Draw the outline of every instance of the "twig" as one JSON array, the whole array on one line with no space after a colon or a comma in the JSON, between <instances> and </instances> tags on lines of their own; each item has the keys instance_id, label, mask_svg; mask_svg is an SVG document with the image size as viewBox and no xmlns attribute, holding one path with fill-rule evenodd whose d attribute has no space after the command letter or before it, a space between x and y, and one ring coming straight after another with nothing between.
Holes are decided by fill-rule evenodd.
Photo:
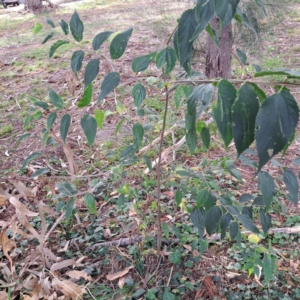
<instances>
[{"instance_id":1,"label":"twig","mask_svg":"<svg viewBox=\"0 0 300 300\"><path fill-rule=\"evenodd\" d=\"M137 236L133 238L123 238L118 240L106 242L98 243L86 248L86 251L94 250L95 248L102 247L109 247L114 246L125 247L142 241L144 237L142 236ZM295 234L300 233L300 226L294 226L296 227L280 228L275 228L269 229L268 234L280 233ZM206 239L209 241L217 241L221 239L221 235L219 234L214 234ZM177 239L169 239L168 242L171 243L175 244L179 242L181 240ZM243 231L242 234L244 234L248 235L252 233L251 231Z\"/></svg>"},{"instance_id":2,"label":"twig","mask_svg":"<svg viewBox=\"0 0 300 300\"><path fill-rule=\"evenodd\" d=\"M48 232L44 239L44 243L45 243L51 234L52 232L55 228L61 221L64 217L65 216L65 212L64 211L56 221Z\"/></svg>"},{"instance_id":3,"label":"twig","mask_svg":"<svg viewBox=\"0 0 300 300\"><path fill-rule=\"evenodd\" d=\"M173 265L170 272L170 275L168 279L167 286L169 286L172 274L173 270Z\"/></svg>"}]
</instances>

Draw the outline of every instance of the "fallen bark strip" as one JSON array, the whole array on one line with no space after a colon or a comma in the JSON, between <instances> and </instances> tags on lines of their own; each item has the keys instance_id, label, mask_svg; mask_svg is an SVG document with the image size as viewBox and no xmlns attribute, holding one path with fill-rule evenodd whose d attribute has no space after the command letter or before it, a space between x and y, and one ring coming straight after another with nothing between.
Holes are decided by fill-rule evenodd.
<instances>
[{"instance_id":1,"label":"fallen bark strip","mask_svg":"<svg viewBox=\"0 0 300 300\"><path fill-rule=\"evenodd\" d=\"M137 243L141 242L144 238L143 236L134 236L136 237L128 238L124 238L117 240L106 242L98 243L86 248L85 251L90 251L96 249L94 248L103 247L109 247L113 246L124 247ZM268 234L281 233L291 234L295 234L300 233L300 226L294 226L296 227L280 228L275 228L269 229ZM217 241L221 239L221 235L219 234L213 234L212 236L208 237L207 238L208 241ZM180 239L169 239L168 241L171 243L178 243ZM250 231L243 231L242 234L244 234L248 235L252 233L254 233Z\"/></svg>"}]
</instances>

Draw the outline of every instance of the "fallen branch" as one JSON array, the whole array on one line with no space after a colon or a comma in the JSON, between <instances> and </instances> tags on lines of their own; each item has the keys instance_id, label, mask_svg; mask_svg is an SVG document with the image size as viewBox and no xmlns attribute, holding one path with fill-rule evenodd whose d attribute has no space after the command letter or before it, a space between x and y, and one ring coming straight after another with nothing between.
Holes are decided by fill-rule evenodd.
<instances>
[{"instance_id":1,"label":"fallen branch","mask_svg":"<svg viewBox=\"0 0 300 300\"><path fill-rule=\"evenodd\" d=\"M175 144L167 148L162 152L161 157L162 161L163 159L164 161L171 151L174 151L185 143L186 139L186 136L183 136L180 141L179 141ZM142 149L140 151L145 151L149 149L150 147L151 146L156 143L159 138L158 138L153 141L153 142ZM158 163L158 158L153 161L152 162L152 168L154 168ZM213 118L211 118L205 122L207 126L213 122ZM147 175L150 171L148 167L147 169L145 169L143 173ZM168 133L173 132L169 130L173 128L172 126L166 133ZM137 153L139 154L141 152Z\"/></svg>"},{"instance_id":2,"label":"fallen branch","mask_svg":"<svg viewBox=\"0 0 300 300\"><path fill-rule=\"evenodd\" d=\"M139 151L136 155L138 156L150 149L153 145L157 144L160 140L160 137L159 137L155 139L151 142L151 143L139 150ZM171 127L166 131L164 133L163 137L167 137L166 136L174 131L175 125L174 125Z\"/></svg>"},{"instance_id":3,"label":"fallen branch","mask_svg":"<svg viewBox=\"0 0 300 300\"><path fill-rule=\"evenodd\" d=\"M135 236L137 237L129 238L123 238L118 240L106 242L98 243L86 248L85 252L86 251L90 251L96 249L94 248L103 247L109 247L113 246L124 247L137 243L141 242L144 238L143 236ZM300 226L294 226L296 227L284 228L275 228L269 229L268 234L281 233L291 234L295 234L300 233ZM221 235L219 234L213 234L212 236L208 237L207 238L208 241L217 241L221 239ZM169 239L168 242L171 243L177 243L181 240L177 239ZM252 233L251 231L243 231L242 234L248 235Z\"/></svg>"}]
</instances>

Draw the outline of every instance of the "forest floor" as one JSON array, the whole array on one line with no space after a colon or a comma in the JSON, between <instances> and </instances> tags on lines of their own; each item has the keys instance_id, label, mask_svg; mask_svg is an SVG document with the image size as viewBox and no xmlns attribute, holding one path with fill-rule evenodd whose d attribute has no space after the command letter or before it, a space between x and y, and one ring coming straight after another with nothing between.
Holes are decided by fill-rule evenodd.
<instances>
[{"instance_id":1,"label":"forest floor","mask_svg":"<svg viewBox=\"0 0 300 300\"><path fill-rule=\"evenodd\" d=\"M280 232L255 237L243 234L240 246L226 237L225 241L200 239L188 212L195 203L195 194L208 186L216 193L225 193L237 199L244 194L259 196L255 174L255 149L250 150L238 161L233 144L226 152L214 124L210 124L211 144L209 152L200 142L194 155L190 155L185 144L165 157L163 161L162 213L164 250L159 256L156 251L156 178L153 172L146 173L147 165L143 159L132 165L121 165L119 158L123 150L133 141L132 127L135 122L147 123L148 118L136 116L131 91L137 79L148 84L144 107L152 112L153 118L150 123L153 130L146 134L142 148L159 136L164 108L164 93L159 87L150 85L162 75L153 63L144 74L135 74L131 67L132 59L162 49L173 32L181 13L190 6L189 2L162 1L158 4L147 1L112 1L98 0L66 3L34 15L19 8L0 9L0 226L2 231L0 235L0 299L50 299L147 299L300 299L300 233L288 233L288 228L300 229L300 207L288 200L287 191L282 179L283 166L299 173L300 140L299 129L284 158L278 156L262 169L276 178L276 190L271 208L272 228L287 228ZM79 110L77 104L83 93L82 74L77 79L70 70L70 57L76 48L72 43L59 47L53 57L49 59L48 52L55 38L42 45L44 37L54 31L58 37L60 28L53 29L45 23L44 17L51 18L56 25L62 18L68 22L75 8L84 24L84 39L81 46L88 51L83 63L97 56L91 53L93 36L102 31L124 31L131 27L134 29L124 55L112 64L121 74L121 82L115 94L110 93L98 108L108 113L102 129L98 131L96 141L91 150L87 145L80 124L81 116L96 109L96 94L92 105ZM252 80L254 71L250 64L260 65L263 69L284 67L300 70L300 4L293 3L282 13L274 13L258 20L261 30L259 42L254 45L249 31L234 27L236 48L241 48L248 56L249 65L243 69L233 58L233 77ZM64 99L66 108L57 112L59 117L67 113L73 118L67 140L73 152L77 171L77 178L72 181L63 147L58 144L44 145L41 140L48 110L38 115L33 101L48 101L49 88L53 89ZM58 197L57 183L70 182L78 191L72 215L65 218L65 201ZM264 281L264 277L255 275L263 252L271 251L277 268L268 285ZM196 46L193 68L200 72L204 72L205 39L199 39ZM178 110L172 101L168 115L167 130L176 122L184 120L184 104ZM171 147L185 135L180 125L175 127L165 139L164 149ZM95 215L85 206L83 194L92 192L97 201ZM111 67L101 60L99 73L94 85L100 89L101 80ZM157 143L143 153L152 161L158 157L158 147ZM34 152L42 152L41 156L28 164L25 170L21 168L25 159ZM259 207L249 203L254 220L259 224ZM180 186L184 195L180 206L176 205L176 190ZM118 240L116 246L100 245L89 251L93 244ZM35 178L30 177L35 171L48 168L47 173ZM300 89L292 86L291 92L300 103ZM37 21L44 27L39 34L32 34ZM231 164L243 178L235 177L229 171ZM109 51L106 43L101 54L109 58ZM270 94L274 93L274 88L261 85ZM282 81L283 77L278 76L267 80ZM59 125L55 124L54 131L59 133ZM38 118L29 120L34 114Z\"/></svg>"}]
</instances>

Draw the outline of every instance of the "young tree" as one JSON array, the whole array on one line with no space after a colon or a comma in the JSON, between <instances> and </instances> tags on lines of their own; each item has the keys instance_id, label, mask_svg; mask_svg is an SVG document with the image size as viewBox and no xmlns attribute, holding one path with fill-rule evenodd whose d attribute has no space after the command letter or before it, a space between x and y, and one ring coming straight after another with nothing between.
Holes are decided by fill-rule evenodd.
<instances>
[{"instance_id":1,"label":"young tree","mask_svg":"<svg viewBox=\"0 0 300 300\"><path fill-rule=\"evenodd\" d=\"M233 39L232 38L232 26L231 22L222 28L221 34L219 34L220 20L218 17L214 17L211 22L211 26L218 36L220 35L219 42L219 47L216 46L213 41L209 35L207 35L206 46L206 58L205 75L209 78L215 78L220 77L226 79L231 79L231 64L232 58L231 54L232 44Z\"/></svg>"}]
</instances>

